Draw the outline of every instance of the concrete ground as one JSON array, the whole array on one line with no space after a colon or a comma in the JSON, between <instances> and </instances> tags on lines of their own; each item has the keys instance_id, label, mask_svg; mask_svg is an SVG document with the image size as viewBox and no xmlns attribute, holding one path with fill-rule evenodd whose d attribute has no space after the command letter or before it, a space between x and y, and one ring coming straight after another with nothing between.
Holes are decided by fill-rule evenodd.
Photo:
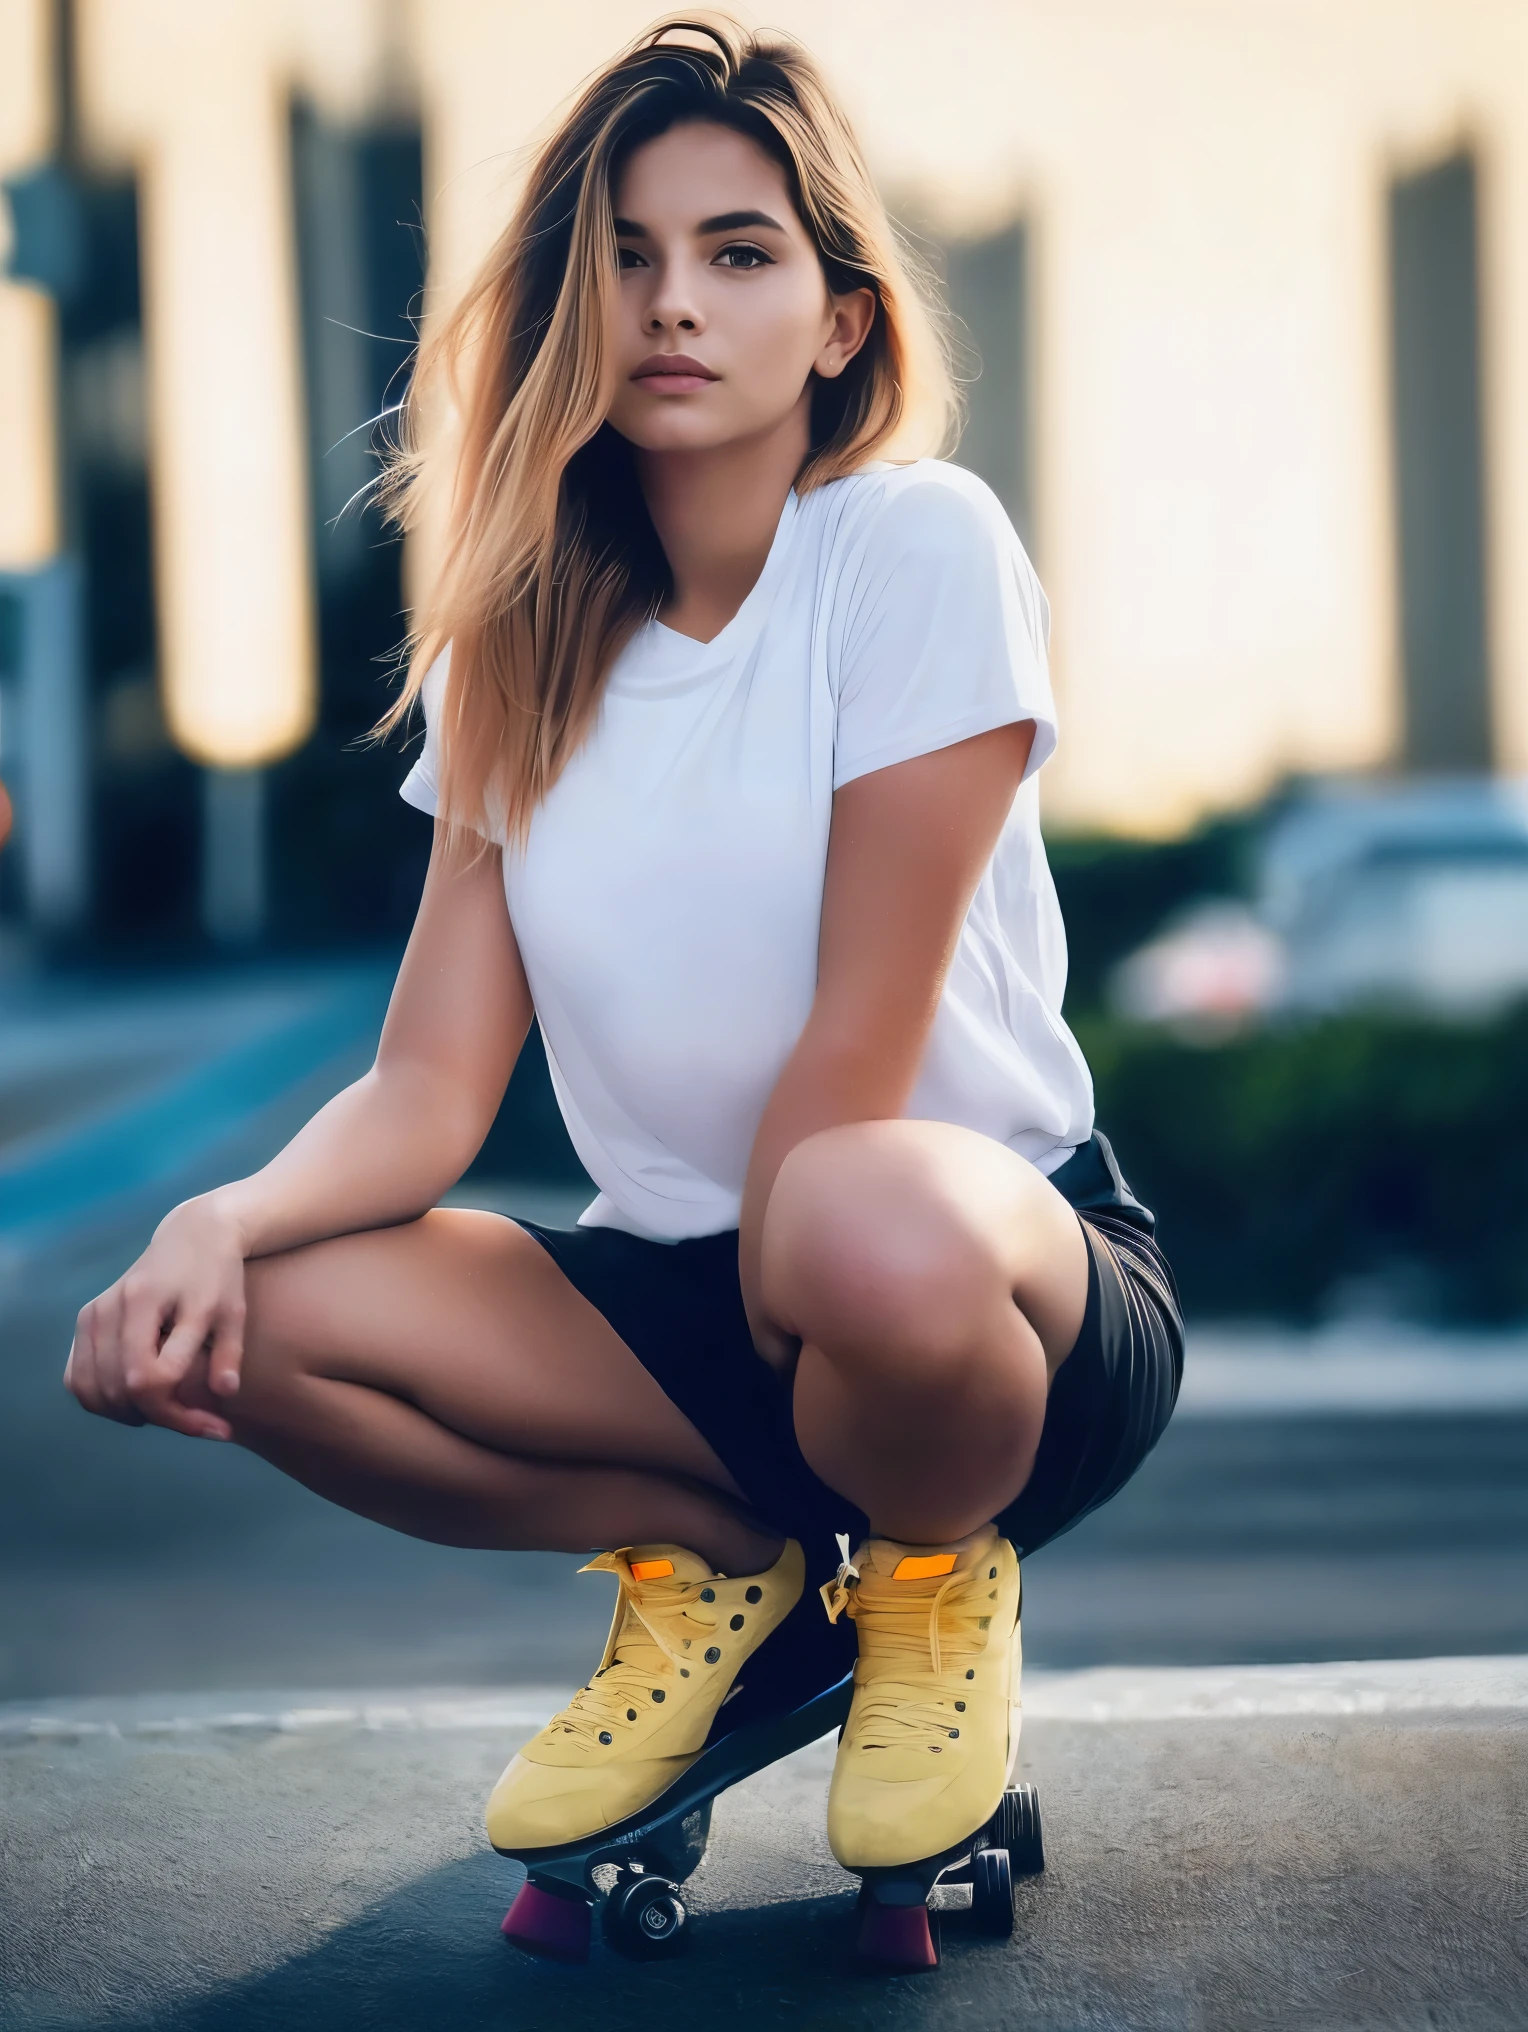
<instances>
[{"instance_id":1,"label":"concrete ground","mask_svg":"<svg viewBox=\"0 0 1528 2032\"><path fill-rule=\"evenodd\" d=\"M1251 2028L1519 2028L1527 2022L1528 1661L1510 1659L1350 1668L1124 1671L1030 1676L1023 1767L1042 1795L1049 1868L1024 1888L1012 1941L979 1940L956 1911L939 1915L943 1967L916 1978L864 1973L851 1956L853 1883L832 1861L822 1831L831 1739L748 1782L718 1803L710 1855L692 1883L693 1936L682 1960L634 1966L597 1942L588 1968L532 1962L501 1940L496 1925L521 1873L485 1848L478 1816L488 1784L555 1695L359 1698L238 1712L226 1702L74 1702L0 1713L6 1795L0 2025L18 2032L116 2026L190 2032L316 2027L388 2032L461 2024L603 2032L714 2025L858 2028Z\"/></svg>"}]
</instances>

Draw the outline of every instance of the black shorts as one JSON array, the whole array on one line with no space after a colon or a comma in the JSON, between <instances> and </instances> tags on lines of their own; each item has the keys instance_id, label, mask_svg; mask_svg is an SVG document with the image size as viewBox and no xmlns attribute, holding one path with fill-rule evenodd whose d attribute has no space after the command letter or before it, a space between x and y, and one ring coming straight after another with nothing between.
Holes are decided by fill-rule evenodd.
<instances>
[{"instance_id":1,"label":"black shorts","mask_svg":"<svg viewBox=\"0 0 1528 2032\"><path fill-rule=\"evenodd\" d=\"M856 1545L867 1531L867 1519L812 1473L795 1438L789 1386L754 1350L740 1291L736 1230L668 1245L607 1228L552 1229L521 1221L627 1344L671 1400L704 1436L763 1521L803 1542L811 1571L830 1571L836 1560L834 1537L842 1531ZM1174 1278L1153 1237L1155 1220L1125 1185L1106 1139L1097 1134L1050 1177L1077 1212L1090 1248L1086 1310L1078 1340L1052 1382L1035 1468L1021 1493L996 1521L1022 1557L1035 1552L1116 1493L1140 1465L1167 1426L1182 1378L1183 1330Z\"/></svg>"}]
</instances>

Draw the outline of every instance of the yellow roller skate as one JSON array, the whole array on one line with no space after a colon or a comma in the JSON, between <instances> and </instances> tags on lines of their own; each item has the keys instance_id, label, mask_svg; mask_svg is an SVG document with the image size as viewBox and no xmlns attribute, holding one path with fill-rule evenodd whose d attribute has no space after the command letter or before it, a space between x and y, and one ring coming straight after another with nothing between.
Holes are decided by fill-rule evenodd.
<instances>
[{"instance_id":1,"label":"yellow roller skate","mask_svg":"<svg viewBox=\"0 0 1528 2032\"><path fill-rule=\"evenodd\" d=\"M953 1544L924 1547L872 1537L851 1560L822 1592L831 1620L847 1611L857 1630L859 1655L851 1710L839 1744L829 1798L828 1833L834 1856L863 1879L860 1952L894 1968L931 1967L937 1960L928 1921L927 1896L939 1880L971 1882L975 1917L986 1931L1009 1932L1013 1923L1012 1878L1043 1868L1037 1805L1029 1788L1008 1789L1019 1743L1020 1573L1014 1547L990 1525Z\"/></svg>"},{"instance_id":2,"label":"yellow roller skate","mask_svg":"<svg viewBox=\"0 0 1528 2032\"><path fill-rule=\"evenodd\" d=\"M671 1951L686 1925L680 1887L704 1855L714 1794L841 1723L849 1703L848 1661L815 1639L801 1640L805 1564L801 1546L789 1539L774 1567L752 1576L725 1577L684 1547L649 1544L600 1555L583 1570L613 1572L620 1591L602 1662L588 1684L512 1760L492 1792L485 1815L494 1848L527 1864L528 1876L502 1925L508 1939L530 1952L570 1961L587 1958L593 1907L602 1896L605 1936L621 1951L641 1958ZM812 1602L816 1631L825 1628Z\"/></svg>"}]
</instances>

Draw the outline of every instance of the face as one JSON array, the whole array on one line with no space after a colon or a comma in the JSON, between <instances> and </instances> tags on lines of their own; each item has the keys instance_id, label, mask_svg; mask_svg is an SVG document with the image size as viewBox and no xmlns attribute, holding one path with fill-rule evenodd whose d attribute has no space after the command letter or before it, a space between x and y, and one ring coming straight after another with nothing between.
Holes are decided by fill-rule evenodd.
<instances>
[{"instance_id":1,"label":"face","mask_svg":"<svg viewBox=\"0 0 1528 2032\"><path fill-rule=\"evenodd\" d=\"M805 441L812 374L836 378L864 342L875 307L870 289L831 296L815 247L798 218L781 169L751 138L708 122L675 127L632 153L614 197L620 273L612 348L616 387L608 421L633 444L648 452L708 450L799 423Z\"/></svg>"}]
</instances>

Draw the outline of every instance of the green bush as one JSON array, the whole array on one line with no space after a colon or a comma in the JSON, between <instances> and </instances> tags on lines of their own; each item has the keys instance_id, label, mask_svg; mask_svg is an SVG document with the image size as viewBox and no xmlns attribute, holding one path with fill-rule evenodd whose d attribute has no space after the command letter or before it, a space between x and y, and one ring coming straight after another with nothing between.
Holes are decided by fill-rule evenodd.
<instances>
[{"instance_id":1,"label":"green bush","mask_svg":"<svg viewBox=\"0 0 1528 2032\"><path fill-rule=\"evenodd\" d=\"M1076 1023L1094 1072L1100 1125L1112 1139L1127 1177L1159 1216L1159 1232L1192 1314L1310 1319L1329 1307L1355 1279L1388 1282L1442 1318L1483 1323L1528 1318L1528 1007L1474 1027L1365 1015L1276 1028L1207 1047L1098 1017Z\"/></svg>"}]
</instances>

